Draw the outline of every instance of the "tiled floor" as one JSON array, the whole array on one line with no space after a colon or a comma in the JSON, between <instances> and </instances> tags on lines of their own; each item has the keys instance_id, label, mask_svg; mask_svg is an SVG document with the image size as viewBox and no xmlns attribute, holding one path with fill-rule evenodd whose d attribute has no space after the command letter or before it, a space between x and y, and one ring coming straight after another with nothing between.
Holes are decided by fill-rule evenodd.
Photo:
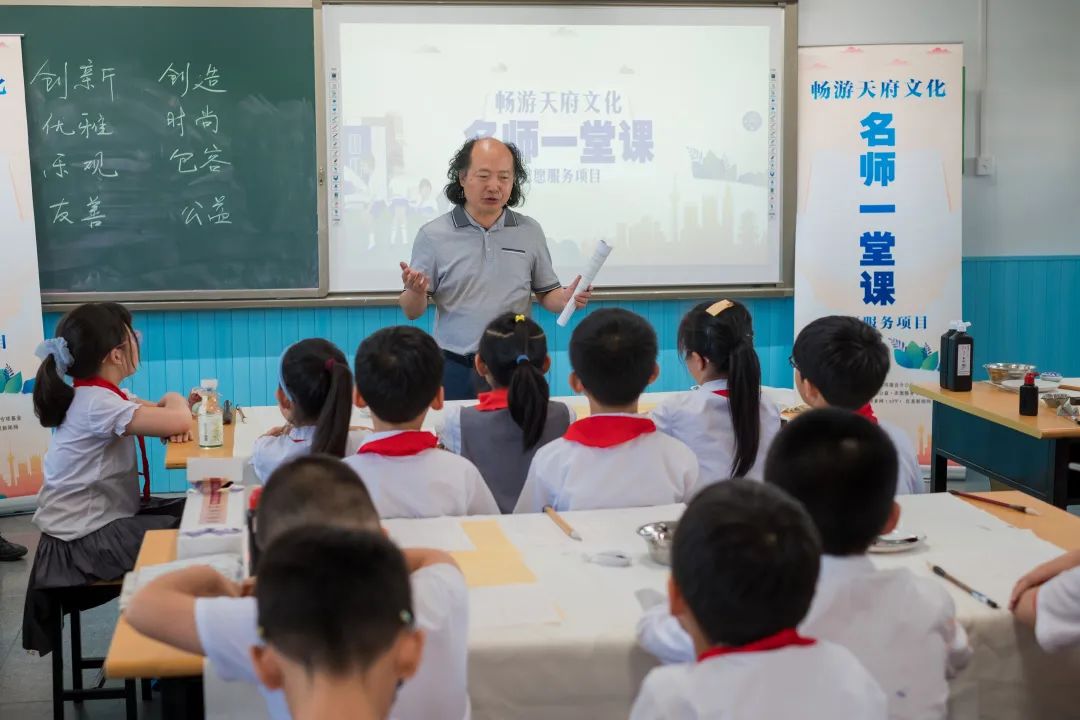
<instances>
[{"instance_id":1,"label":"tiled floor","mask_svg":"<svg viewBox=\"0 0 1080 720\"><path fill-rule=\"evenodd\" d=\"M6 539L30 547L29 554L20 561L0 563L0 720L50 720L52 716L51 689L51 657L34 657L22 649L21 634L22 613L27 581L39 534L31 524L29 515L0 517L0 532ZM82 613L83 656L105 656L118 613L116 602ZM66 703L65 717L92 720L120 720L126 716L123 700L85 701L79 709L72 703ZM159 703L141 703L140 718L155 719L160 717ZM86 686L95 681L97 670L85 673ZM70 687L70 671L65 674L66 685ZM65 628L65 653L68 653L67 632Z\"/></svg>"}]
</instances>

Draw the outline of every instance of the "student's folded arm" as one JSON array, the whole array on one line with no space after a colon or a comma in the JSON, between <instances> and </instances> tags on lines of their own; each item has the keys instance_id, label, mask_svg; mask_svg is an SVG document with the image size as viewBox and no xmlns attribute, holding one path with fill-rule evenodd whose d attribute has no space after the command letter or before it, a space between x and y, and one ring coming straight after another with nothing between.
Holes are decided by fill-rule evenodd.
<instances>
[{"instance_id":1,"label":"student's folded arm","mask_svg":"<svg viewBox=\"0 0 1080 720\"><path fill-rule=\"evenodd\" d=\"M153 437L170 437L185 434L191 430L192 418L187 402L183 397L175 393L169 393L156 405L139 405L126 429L125 435L137 435Z\"/></svg>"},{"instance_id":2,"label":"student's folded arm","mask_svg":"<svg viewBox=\"0 0 1080 720\"><path fill-rule=\"evenodd\" d=\"M1021 623L1033 629L1036 627L1037 615L1037 597L1040 586L1036 586L1028 589L1022 592L1016 602L1013 608L1013 612L1016 619Z\"/></svg>"},{"instance_id":3,"label":"student's folded arm","mask_svg":"<svg viewBox=\"0 0 1080 720\"><path fill-rule=\"evenodd\" d=\"M129 603L123 615L135 630L150 638L191 653L205 654L197 629L195 607L196 600L203 597L236 596L241 592L239 587L208 566L197 566L170 573L154 580L137 592Z\"/></svg>"}]
</instances>

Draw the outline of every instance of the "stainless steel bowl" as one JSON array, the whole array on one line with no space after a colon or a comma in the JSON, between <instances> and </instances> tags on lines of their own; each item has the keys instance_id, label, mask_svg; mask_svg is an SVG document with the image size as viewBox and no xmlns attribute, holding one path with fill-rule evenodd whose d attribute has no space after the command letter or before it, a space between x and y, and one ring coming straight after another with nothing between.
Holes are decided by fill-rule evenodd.
<instances>
[{"instance_id":1,"label":"stainless steel bowl","mask_svg":"<svg viewBox=\"0 0 1080 720\"><path fill-rule=\"evenodd\" d=\"M999 384L1007 380L1014 379L1018 379L1022 380L1027 373L1032 373L1036 371L1036 366L1027 364L1011 363L988 363L983 366L988 372L991 382Z\"/></svg>"},{"instance_id":2,"label":"stainless steel bowl","mask_svg":"<svg viewBox=\"0 0 1080 720\"><path fill-rule=\"evenodd\" d=\"M650 558L656 562L665 565L670 566L671 545L677 525L677 521L663 521L646 524L637 529L637 533L644 538L647 544Z\"/></svg>"},{"instance_id":3,"label":"stainless steel bowl","mask_svg":"<svg viewBox=\"0 0 1080 720\"><path fill-rule=\"evenodd\" d=\"M1068 393L1058 392L1048 392L1041 395L1041 398L1049 408L1056 409L1069 402L1071 397Z\"/></svg>"}]
</instances>

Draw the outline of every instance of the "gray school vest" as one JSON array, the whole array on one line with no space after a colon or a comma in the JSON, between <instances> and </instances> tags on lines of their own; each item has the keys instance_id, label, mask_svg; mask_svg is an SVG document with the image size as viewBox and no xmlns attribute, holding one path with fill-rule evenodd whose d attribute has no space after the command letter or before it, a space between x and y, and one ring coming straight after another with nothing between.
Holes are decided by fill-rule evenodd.
<instances>
[{"instance_id":1,"label":"gray school vest","mask_svg":"<svg viewBox=\"0 0 1080 720\"><path fill-rule=\"evenodd\" d=\"M570 423L569 407L559 402L549 402L547 420L540 441L529 451L523 451L521 428L513 421L508 409L481 412L472 407L462 409L460 416L461 436L461 455L477 466L502 512L511 514L516 504L526 479L531 462L537 449L563 435Z\"/></svg>"}]
</instances>

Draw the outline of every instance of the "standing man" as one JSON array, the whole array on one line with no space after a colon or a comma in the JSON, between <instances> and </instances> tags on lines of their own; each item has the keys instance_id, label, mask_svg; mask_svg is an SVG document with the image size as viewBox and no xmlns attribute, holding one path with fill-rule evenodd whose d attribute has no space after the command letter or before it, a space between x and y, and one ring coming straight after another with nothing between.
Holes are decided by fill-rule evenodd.
<instances>
[{"instance_id":1,"label":"standing man","mask_svg":"<svg viewBox=\"0 0 1080 720\"><path fill-rule=\"evenodd\" d=\"M491 319L506 311L529 315L533 294L549 312L560 313L572 298L580 277L565 289L555 274L543 230L535 220L510 210L523 202L522 185L528 178L518 148L490 138L468 140L452 159L444 192L454 208L420 228L414 243L411 264L400 263L404 290L398 300L408 319L416 319L425 312L429 298L437 305L434 336L445 356L444 383L446 399L474 399L482 381L473 366L480 337ZM591 292L591 287L575 300L579 308L586 306Z\"/></svg>"}]
</instances>

